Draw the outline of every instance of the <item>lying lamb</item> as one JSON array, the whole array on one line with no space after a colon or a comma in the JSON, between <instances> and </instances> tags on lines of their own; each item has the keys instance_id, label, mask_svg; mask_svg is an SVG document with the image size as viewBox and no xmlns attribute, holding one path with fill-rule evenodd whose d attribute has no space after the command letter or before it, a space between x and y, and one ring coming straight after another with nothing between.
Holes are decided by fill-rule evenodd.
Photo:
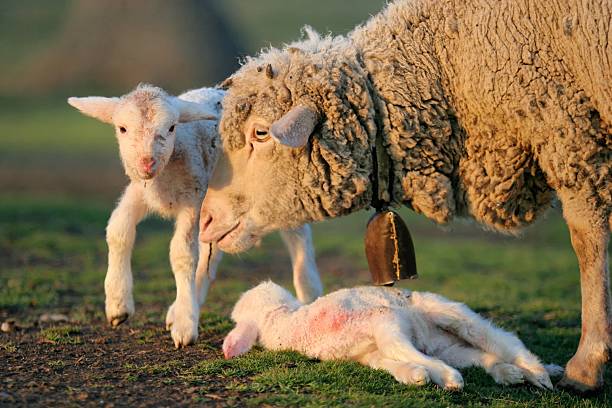
<instances>
[{"instance_id":1,"label":"lying lamb","mask_svg":"<svg viewBox=\"0 0 612 408\"><path fill-rule=\"evenodd\" d=\"M110 218L107 228L107 241L109 249L108 269L105 281L106 303L106 315L110 325L117 326L135 312L132 291L131 254L135 238L136 226L147 214L154 213L163 217L175 219L175 232L170 244L170 259L177 286L177 296L166 317L166 325L177 348L194 342L198 334L199 310L205 300L209 286L215 279L217 266L222 254L214 244L198 244L197 236L200 206L208 186L209 177L217 157L217 120L224 91L206 88L190 91L178 97L171 96L161 89L148 85L139 85L134 91L119 98L90 97L82 98L70 98L67 102L85 114L115 126L121 159L130 182ZM280 232L292 257L295 287L301 301L310 302L323 292L315 262L310 229L308 224L296 229Z\"/></svg>"},{"instance_id":2,"label":"lying lamb","mask_svg":"<svg viewBox=\"0 0 612 408\"><path fill-rule=\"evenodd\" d=\"M404 384L423 385L430 381L446 389L462 389L464 379L455 368L480 366L500 384L516 384L526 380L538 387L553 389L549 375L561 375L564 369L555 365L543 366L515 335L499 329L464 305L435 294L380 287L361 287L337 291L320 298L309 305L303 305L286 290L272 282L264 282L243 294L233 309L232 316L237 325L224 339L223 350L226 359L248 352L258 340L265 348L273 350L295 350L308 356L324 360L339 359L355 360L372 368L386 370Z\"/></svg>"}]
</instances>

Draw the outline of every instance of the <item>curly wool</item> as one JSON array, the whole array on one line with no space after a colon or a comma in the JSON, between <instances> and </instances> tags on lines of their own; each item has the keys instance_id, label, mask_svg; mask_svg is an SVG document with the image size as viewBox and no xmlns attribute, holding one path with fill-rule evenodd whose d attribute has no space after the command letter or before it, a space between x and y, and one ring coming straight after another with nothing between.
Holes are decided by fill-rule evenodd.
<instances>
[{"instance_id":1,"label":"curly wool","mask_svg":"<svg viewBox=\"0 0 612 408\"><path fill-rule=\"evenodd\" d=\"M511 233L534 221L550 205L555 193L585 195L597 213L603 210L608 218L611 211L612 92L609 48L592 46L605 38L612 14L606 3L587 10L563 0L531 5L523 1L503 1L493 9L483 1L422 1L399 0L345 37L321 37L309 30L309 38L278 49L271 49L250 60L233 76L231 88L224 102L225 113L220 128L232 149L244 145L243 124L252 111L273 121L300 103L315 108L323 118L304 154L296 152L300 182L299 201L312 221L342 215L368 206L371 197L372 147L378 131L393 162L395 181L390 196L394 204L405 204L436 222L445 223L457 215L469 215L491 228ZM262 73L267 63L272 65L273 79ZM591 30L577 29L577 23Z\"/></svg>"}]
</instances>

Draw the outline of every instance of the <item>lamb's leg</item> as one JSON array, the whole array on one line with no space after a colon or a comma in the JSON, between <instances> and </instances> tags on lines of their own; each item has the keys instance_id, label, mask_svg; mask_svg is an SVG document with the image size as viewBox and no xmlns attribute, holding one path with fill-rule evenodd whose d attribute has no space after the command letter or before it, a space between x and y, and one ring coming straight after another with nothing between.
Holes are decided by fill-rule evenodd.
<instances>
[{"instance_id":1,"label":"lamb's leg","mask_svg":"<svg viewBox=\"0 0 612 408\"><path fill-rule=\"evenodd\" d=\"M505 362L495 355L478 349L457 344L449 347L436 356L454 368L464 368L474 366L482 367L486 372L492 376L495 381L500 384L507 385L521 383L524 381L523 371L520 368L512 364ZM537 387L542 387L541 383L536 383Z\"/></svg>"},{"instance_id":2,"label":"lamb's leg","mask_svg":"<svg viewBox=\"0 0 612 408\"><path fill-rule=\"evenodd\" d=\"M196 291L198 298L198 304L201 309L206 300L208 291L213 282L215 281L217 272L218 265L222 258L223 252L219 250L215 243L199 243L199 256L195 279L196 279ZM166 315L166 329L170 331L175 319L174 311L176 302L170 306Z\"/></svg>"},{"instance_id":3,"label":"lamb's leg","mask_svg":"<svg viewBox=\"0 0 612 408\"><path fill-rule=\"evenodd\" d=\"M133 281L131 267L131 256L136 233L136 226L146 214L147 209L142 197L142 193L138 185L130 184L126 189L117 206L110 217L106 230L106 239L108 247L108 268L104 283L105 291L105 307L107 320L113 326L117 326L129 318L134 312L134 303L132 291Z\"/></svg>"},{"instance_id":4,"label":"lamb's leg","mask_svg":"<svg viewBox=\"0 0 612 408\"><path fill-rule=\"evenodd\" d=\"M385 357L380 351L376 350L359 357L358 361L363 364L372 368L377 369L384 370L390 373L395 379L401 383L410 385L421 386L427 384L429 381L429 376L426 368L417 364L403 362Z\"/></svg>"},{"instance_id":5,"label":"lamb's leg","mask_svg":"<svg viewBox=\"0 0 612 408\"><path fill-rule=\"evenodd\" d=\"M289 250L293 266L293 282L296 290L297 298L303 303L307 303L311 302L322 295L322 286L315 260L311 229L309 225L306 224L301 227L293 230L289 230L281 231L281 236Z\"/></svg>"},{"instance_id":6,"label":"lamb's leg","mask_svg":"<svg viewBox=\"0 0 612 408\"><path fill-rule=\"evenodd\" d=\"M567 364L564 377L560 383L561 386L571 387L580 391L588 391L600 387L603 383L603 370L612 349L612 309L610 293L607 248L609 240L609 215L600 214L588 209L587 203L580 203L576 198L580 194L566 194L560 193L559 196L563 203L563 212L570 231L572 244L579 262L581 281L582 315L582 331L579 346L575 354Z\"/></svg>"},{"instance_id":7,"label":"lamb's leg","mask_svg":"<svg viewBox=\"0 0 612 408\"><path fill-rule=\"evenodd\" d=\"M377 347L383 354L387 358L413 364L419 365L425 367L431 380L436 384L446 389L453 390L463 389L463 378L459 372L439 359L433 358L422 353L413 346L410 340L401 330L401 319L394 319L390 321L388 319L375 325L374 330L374 335Z\"/></svg>"},{"instance_id":8,"label":"lamb's leg","mask_svg":"<svg viewBox=\"0 0 612 408\"><path fill-rule=\"evenodd\" d=\"M198 246L197 233L198 221L197 210L193 208L185 208L177 215L175 226L175 232L170 244L170 260L176 283L177 295L174 305L174 321L171 328L171 335L177 348L194 343L198 335L199 307L196 292L195 271L198 260Z\"/></svg>"},{"instance_id":9,"label":"lamb's leg","mask_svg":"<svg viewBox=\"0 0 612 408\"><path fill-rule=\"evenodd\" d=\"M412 296L412 305L437 326L455 335L476 348L497 356L505 362L518 366L529 381L539 386L553 388L547 371L535 355L529 351L518 337L513 334L500 329L494 326L488 321L461 303L451 301L437 294L414 292Z\"/></svg>"}]
</instances>

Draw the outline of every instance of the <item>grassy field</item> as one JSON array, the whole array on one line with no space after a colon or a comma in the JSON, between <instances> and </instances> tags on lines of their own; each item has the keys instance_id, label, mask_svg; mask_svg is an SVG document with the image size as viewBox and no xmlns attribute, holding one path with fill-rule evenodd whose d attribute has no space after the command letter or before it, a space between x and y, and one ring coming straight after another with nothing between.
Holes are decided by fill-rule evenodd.
<instances>
[{"instance_id":1,"label":"grassy field","mask_svg":"<svg viewBox=\"0 0 612 408\"><path fill-rule=\"evenodd\" d=\"M165 309L173 301L174 285L166 254L172 226L154 218L142 224L133 260L137 314L128 324L114 330L106 326L103 313L103 285L106 257L104 226L112 207L112 201L1 195L0 204L0 320L16 319L17 331L0 335L0 404L24 403L33 404L170 404L213 403L218 405L369 406L609 406L612 402L612 378L608 373L606 389L594 397L577 397L562 391L541 391L529 386L503 387L495 384L481 369L464 370L466 389L460 393L449 393L430 385L420 389L397 384L388 374L345 362L317 362L292 353L271 353L258 349L242 358L225 362L219 349L223 338L232 325L227 316L240 292L267 277L289 287L289 260L278 236L271 236L258 248L240 256L227 256L221 265L220 276L203 311L198 344L185 350L174 350L168 333L162 328ZM417 250L420 280L401 283L401 287L434 291L464 302L522 338L529 348L548 362L565 363L576 347L579 334L579 296L577 267L563 223L555 212L519 239L485 233L472 226L459 224L444 232L419 216L407 215ZM362 234L367 217L365 213L314 226L314 231L320 268L327 290L368 283L369 278L362 250ZM40 322L40 316L51 313L64 314L69 320L55 323Z\"/></svg>"}]
</instances>

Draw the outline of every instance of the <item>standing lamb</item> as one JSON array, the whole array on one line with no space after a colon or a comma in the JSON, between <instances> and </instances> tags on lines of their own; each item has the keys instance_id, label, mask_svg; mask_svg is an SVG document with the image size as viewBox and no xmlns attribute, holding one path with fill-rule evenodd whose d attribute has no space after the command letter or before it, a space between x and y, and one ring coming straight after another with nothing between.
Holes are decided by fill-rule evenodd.
<instances>
[{"instance_id":1,"label":"standing lamb","mask_svg":"<svg viewBox=\"0 0 612 408\"><path fill-rule=\"evenodd\" d=\"M115 126L121 159L130 182L109 220L107 228L107 241L109 249L108 269L105 281L107 319L112 326L119 325L135 312L132 289L131 256L137 225L145 216L152 213L175 220L175 232L170 244L170 259L177 286L177 298L166 314L166 325L177 348L193 343L198 335L199 311L205 300L209 287L216 277L216 269L222 255L215 244L197 244L199 211L218 152L217 121L224 92L216 89L206 88L190 91L178 97L171 96L161 89L148 85L139 85L134 91L119 98L90 97L82 98L70 98L68 102L85 114ZM315 262L310 227L304 224L296 229L282 231L281 235L289 250L293 264L294 282L298 296L304 302L312 301L323 292Z\"/></svg>"},{"instance_id":2,"label":"standing lamb","mask_svg":"<svg viewBox=\"0 0 612 408\"><path fill-rule=\"evenodd\" d=\"M582 337L575 356L568 362L563 385L586 391L603 385L602 372L612 347L612 311L607 260L607 250L612 224L612 27L612 3L583 0L552 0L544 2L521 0L500 0L493 5L485 0L397 0L345 37L323 38L309 31L309 38L280 49L271 49L250 60L224 84L229 90L223 102L224 111L220 126L224 151L212 177L202 211L201 238L207 242L218 241L220 248L231 253L244 250L269 231L347 214L370 206L376 184L378 197L393 206L406 205L436 222L445 223L457 216L470 216L492 229L512 234L531 223L548 208L556 197L560 200L580 267L582 296ZM390 161L388 172L375 171L372 152L376 145L376 153ZM219 238L236 225L231 237Z\"/></svg>"},{"instance_id":3,"label":"standing lamb","mask_svg":"<svg viewBox=\"0 0 612 408\"><path fill-rule=\"evenodd\" d=\"M350 359L371 367L388 371L399 381L406 384L423 385L430 381L446 389L462 389L464 379L456 369L479 365L500 384L516 384L526 380L539 387L552 389L549 374L562 374L562 368L554 365L544 367L516 336L497 328L464 305L431 293L423 293L380 287L363 287L339 290L318 299L310 305L303 305L286 290L272 282L264 282L243 294L233 309L232 316L237 325L224 340L223 349L226 359L248 352L257 340L268 350L293 350L321 360Z\"/></svg>"}]
</instances>

